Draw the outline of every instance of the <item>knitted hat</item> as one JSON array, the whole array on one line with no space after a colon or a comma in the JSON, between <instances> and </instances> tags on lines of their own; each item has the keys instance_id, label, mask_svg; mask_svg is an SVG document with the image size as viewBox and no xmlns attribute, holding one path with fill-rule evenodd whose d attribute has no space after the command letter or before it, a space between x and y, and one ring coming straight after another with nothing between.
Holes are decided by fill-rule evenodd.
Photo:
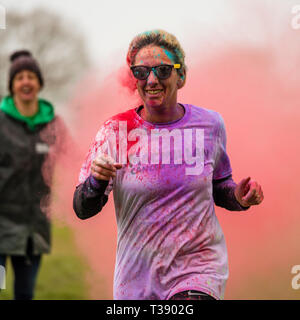
<instances>
[{"instance_id":1,"label":"knitted hat","mask_svg":"<svg viewBox=\"0 0 300 320\"><path fill-rule=\"evenodd\" d=\"M41 88L43 87L44 83L43 77L41 71L37 62L32 56L32 54L27 50L21 50L13 53L10 57L11 64L9 72L9 90L11 94L13 94L12 90L12 86L13 80L16 74L21 71L24 70L28 70L34 72L37 76L38 77Z\"/></svg>"}]
</instances>

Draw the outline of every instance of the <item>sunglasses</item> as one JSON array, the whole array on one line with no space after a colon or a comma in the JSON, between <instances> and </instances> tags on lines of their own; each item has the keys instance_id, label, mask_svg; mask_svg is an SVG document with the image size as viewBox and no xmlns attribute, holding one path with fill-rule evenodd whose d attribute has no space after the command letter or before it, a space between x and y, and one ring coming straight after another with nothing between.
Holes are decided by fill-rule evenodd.
<instances>
[{"instance_id":1,"label":"sunglasses","mask_svg":"<svg viewBox=\"0 0 300 320\"><path fill-rule=\"evenodd\" d=\"M153 71L155 75L158 79L163 80L168 79L171 75L173 68L176 69L180 69L180 64L176 64L170 65L166 64L162 64L153 67L145 66L131 66L130 68L132 72L134 77L139 80L146 80L149 76L151 71Z\"/></svg>"}]
</instances>

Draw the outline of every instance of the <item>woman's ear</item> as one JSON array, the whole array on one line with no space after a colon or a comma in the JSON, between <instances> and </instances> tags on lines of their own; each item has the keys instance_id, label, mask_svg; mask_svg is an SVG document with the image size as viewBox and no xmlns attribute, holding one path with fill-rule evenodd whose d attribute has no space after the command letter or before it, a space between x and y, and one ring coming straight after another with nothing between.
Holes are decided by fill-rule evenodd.
<instances>
[{"instance_id":1,"label":"woman's ear","mask_svg":"<svg viewBox=\"0 0 300 320\"><path fill-rule=\"evenodd\" d=\"M179 74L179 78L177 82L177 88L180 89L185 85L186 79L186 72L184 68L183 70L181 70Z\"/></svg>"}]
</instances>

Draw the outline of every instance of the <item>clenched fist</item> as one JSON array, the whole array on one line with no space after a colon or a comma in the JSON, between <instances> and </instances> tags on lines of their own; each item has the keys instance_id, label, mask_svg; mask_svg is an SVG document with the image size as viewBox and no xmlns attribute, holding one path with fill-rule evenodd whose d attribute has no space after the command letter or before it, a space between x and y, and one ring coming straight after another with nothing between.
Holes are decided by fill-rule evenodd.
<instances>
[{"instance_id":1,"label":"clenched fist","mask_svg":"<svg viewBox=\"0 0 300 320\"><path fill-rule=\"evenodd\" d=\"M237 200L242 206L247 207L260 204L263 200L264 198L262 189L260 185L255 181L251 181L249 176L248 178L242 179L237 185L234 192L235 196Z\"/></svg>"},{"instance_id":2,"label":"clenched fist","mask_svg":"<svg viewBox=\"0 0 300 320\"><path fill-rule=\"evenodd\" d=\"M122 164L115 163L113 159L109 155L105 154L99 154L92 163L91 168L91 173L94 178L98 180L104 180L108 181L116 176L116 172L117 170L122 168Z\"/></svg>"}]
</instances>

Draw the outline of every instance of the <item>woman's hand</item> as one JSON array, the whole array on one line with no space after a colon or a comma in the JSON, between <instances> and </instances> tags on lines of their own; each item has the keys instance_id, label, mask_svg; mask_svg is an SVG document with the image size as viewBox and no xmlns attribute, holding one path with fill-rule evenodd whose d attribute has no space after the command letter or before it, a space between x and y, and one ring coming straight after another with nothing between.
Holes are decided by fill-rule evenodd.
<instances>
[{"instance_id":1,"label":"woman's hand","mask_svg":"<svg viewBox=\"0 0 300 320\"><path fill-rule=\"evenodd\" d=\"M122 168L122 164L115 163L114 161L109 155L105 154L99 154L92 163L91 168L91 174L95 179L108 181L116 176L116 171L121 168Z\"/></svg>"},{"instance_id":2,"label":"woman's hand","mask_svg":"<svg viewBox=\"0 0 300 320\"><path fill-rule=\"evenodd\" d=\"M234 192L236 198L239 203L244 207L248 207L252 205L257 205L261 203L262 202L264 198L261 186L255 181L250 181L250 177L241 180L237 185Z\"/></svg>"}]
</instances>

